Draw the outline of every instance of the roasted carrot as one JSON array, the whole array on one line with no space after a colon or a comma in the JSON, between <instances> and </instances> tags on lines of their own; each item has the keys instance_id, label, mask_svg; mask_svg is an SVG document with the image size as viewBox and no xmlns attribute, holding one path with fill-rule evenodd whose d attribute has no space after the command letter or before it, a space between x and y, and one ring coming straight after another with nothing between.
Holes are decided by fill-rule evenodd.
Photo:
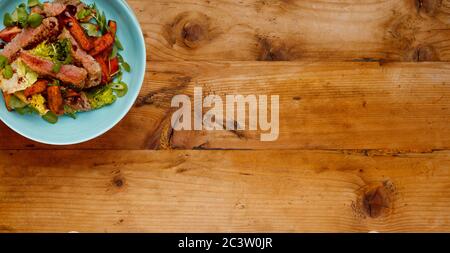
<instances>
[{"instance_id":1,"label":"roasted carrot","mask_svg":"<svg viewBox=\"0 0 450 253\"><path fill-rule=\"evenodd\" d=\"M6 107L8 111L12 111L12 107L11 109L10 104L11 95L6 93L6 92L1 93L3 94L4 99Z\"/></svg>"},{"instance_id":2,"label":"roasted carrot","mask_svg":"<svg viewBox=\"0 0 450 253\"><path fill-rule=\"evenodd\" d=\"M24 95L27 97L44 92L47 88L47 86L49 82L46 80L39 80L31 86L27 88L24 92Z\"/></svg>"},{"instance_id":3,"label":"roasted carrot","mask_svg":"<svg viewBox=\"0 0 450 253\"><path fill-rule=\"evenodd\" d=\"M0 32L0 39L8 43L12 41L15 37L18 34L22 31L19 27L15 26L11 27L9 27L4 29L1 31Z\"/></svg>"},{"instance_id":4,"label":"roasted carrot","mask_svg":"<svg viewBox=\"0 0 450 253\"><path fill-rule=\"evenodd\" d=\"M111 20L108 23L109 29L112 36L115 37L117 32L117 23L115 21Z\"/></svg>"},{"instance_id":5,"label":"roasted carrot","mask_svg":"<svg viewBox=\"0 0 450 253\"><path fill-rule=\"evenodd\" d=\"M100 53L100 55L95 56L95 60L100 64L102 71L102 84L106 84L109 83L110 79L109 74L109 69L104 57Z\"/></svg>"},{"instance_id":6,"label":"roasted carrot","mask_svg":"<svg viewBox=\"0 0 450 253\"><path fill-rule=\"evenodd\" d=\"M57 115L61 115L64 114L63 101L62 94L61 96L61 91L59 86L50 86L47 88L48 104L50 111L51 111Z\"/></svg>"},{"instance_id":7,"label":"roasted carrot","mask_svg":"<svg viewBox=\"0 0 450 253\"><path fill-rule=\"evenodd\" d=\"M93 56L99 55L99 54L112 47L115 41L115 40L111 33L108 33L95 40L93 44L94 44L92 51L90 51L90 54Z\"/></svg>"},{"instance_id":8,"label":"roasted carrot","mask_svg":"<svg viewBox=\"0 0 450 253\"><path fill-rule=\"evenodd\" d=\"M84 30L76 19L72 16L68 14L66 14L64 18L64 22L65 26L70 32L75 39L79 44L83 50L88 51L89 51L93 48L93 44L91 40L86 34Z\"/></svg>"},{"instance_id":9,"label":"roasted carrot","mask_svg":"<svg viewBox=\"0 0 450 253\"><path fill-rule=\"evenodd\" d=\"M113 59L109 60L109 74L110 78L114 77L119 71L119 61L117 57L116 57Z\"/></svg>"}]
</instances>

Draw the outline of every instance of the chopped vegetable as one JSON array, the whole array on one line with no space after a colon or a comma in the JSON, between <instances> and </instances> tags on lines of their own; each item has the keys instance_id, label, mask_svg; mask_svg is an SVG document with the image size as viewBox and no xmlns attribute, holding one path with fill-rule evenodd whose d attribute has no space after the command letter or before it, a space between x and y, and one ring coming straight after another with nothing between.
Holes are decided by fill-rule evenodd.
<instances>
[{"instance_id":1,"label":"chopped vegetable","mask_svg":"<svg viewBox=\"0 0 450 253\"><path fill-rule=\"evenodd\" d=\"M3 70L2 73L3 77L6 79L10 79L12 78L14 73L12 68L11 65L6 65Z\"/></svg>"},{"instance_id":2,"label":"chopped vegetable","mask_svg":"<svg viewBox=\"0 0 450 253\"><path fill-rule=\"evenodd\" d=\"M127 84L123 82L118 82L120 83L113 83L111 86L118 98L125 96L128 92L128 86Z\"/></svg>"},{"instance_id":3,"label":"chopped vegetable","mask_svg":"<svg viewBox=\"0 0 450 253\"><path fill-rule=\"evenodd\" d=\"M59 73L62 66L61 62L56 62L53 66L52 71L55 73Z\"/></svg>"},{"instance_id":4,"label":"chopped vegetable","mask_svg":"<svg viewBox=\"0 0 450 253\"><path fill-rule=\"evenodd\" d=\"M36 112L37 114L37 112L32 106L28 105L29 106L26 106L22 108L16 108L15 111L21 115L32 114Z\"/></svg>"},{"instance_id":5,"label":"chopped vegetable","mask_svg":"<svg viewBox=\"0 0 450 253\"><path fill-rule=\"evenodd\" d=\"M107 31L107 22L106 15L104 12L100 12L95 3L91 6L91 9L94 9L95 14L94 17L96 21L100 28L100 30L104 35Z\"/></svg>"},{"instance_id":6,"label":"chopped vegetable","mask_svg":"<svg viewBox=\"0 0 450 253\"><path fill-rule=\"evenodd\" d=\"M122 65L123 69L127 72L131 72L131 68L129 64L127 62L123 62Z\"/></svg>"},{"instance_id":7,"label":"chopped vegetable","mask_svg":"<svg viewBox=\"0 0 450 253\"><path fill-rule=\"evenodd\" d=\"M112 47L114 43L114 38L109 32L101 37L96 39L94 42L94 47L90 53L93 56L95 56L103 52L107 49Z\"/></svg>"},{"instance_id":8,"label":"chopped vegetable","mask_svg":"<svg viewBox=\"0 0 450 253\"><path fill-rule=\"evenodd\" d=\"M123 69L127 72L131 72L131 68L129 64L125 61L121 55L122 54L118 54L117 56L119 61L120 62Z\"/></svg>"},{"instance_id":9,"label":"chopped vegetable","mask_svg":"<svg viewBox=\"0 0 450 253\"><path fill-rule=\"evenodd\" d=\"M64 107L64 114L74 119L78 118L77 117L76 115L77 111L70 106L66 105Z\"/></svg>"},{"instance_id":10,"label":"chopped vegetable","mask_svg":"<svg viewBox=\"0 0 450 253\"><path fill-rule=\"evenodd\" d=\"M4 75L0 76L0 88L1 90L10 94L20 91L24 90L32 85L36 82L38 78L38 74L29 69L21 60L17 60L10 65L6 65L10 67L5 67L5 69L11 67L12 71L15 72L10 79L6 78L2 80L3 76Z\"/></svg>"},{"instance_id":11,"label":"chopped vegetable","mask_svg":"<svg viewBox=\"0 0 450 253\"><path fill-rule=\"evenodd\" d=\"M92 15L92 10L88 8L84 8L79 11L78 12L76 16L78 20L84 20Z\"/></svg>"},{"instance_id":12,"label":"chopped vegetable","mask_svg":"<svg viewBox=\"0 0 450 253\"><path fill-rule=\"evenodd\" d=\"M54 52L53 47L46 41L44 41L33 49L32 51L31 49L31 53L35 55L46 59L53 60L53 56Z\"/></svg>"},{"instance_id":13,"label":"chopped vegetable","mask_svg":"<svg viewBox=\"0 0 450 253\"><path fill-rule=\"evenodd\" d=\"M90 39L86 34L84 30L77 20L73 17L69 15L67 15L64 20L65 25L75 39L79 44L83 50L88 51L89 51L93 48L93 44Z\"/></svg>"},{"instance_id":14,"label":"chopped vegetable","mask_svg":"<svg viewBox=\"0 0 450 253\"><path fill-rule=\"evenodd\" d=\"M71 53L71 46L72 48L71 42L67 39L63 39L51 44L44 42L40 44L34 49L30 52L35 55L46 59L51 60L55 63L52 70L54 73L58 73L63 65L71 64L73 60Z\"/></svg>"},{"instance_id":15,"label":"chopped vegetable","mask_svg":"<svg viewBox=\"0 0 450 253\"><path fill-rule=\"evenodd\" d=\"M98 25L97 25L90 23L82 23L81 25L89 36L94 37L101 37L102 35L100 33Z\"/></svg>"},{"instance_id":16,"label":"chopped vegetable","mask_svg":"<svg viewBox=\"0 0 450 253\"><path fill-rule=\"evenodd\" d=\"M4 18L4 19L3 23L5 27L11 27L16 25L16 23L13 19L13 18L10 13L5 13Z\"/></svg>"},{"instance_id":17,"label":"chopped vegetable","mask_svg":"<svg viewBox=\"0 0 450 253\"><path fill-rule=\"evenodd\" d=\"M47 108L45 104L46 102L45 98L40 94L35 94L31 96L31 98L27 101L29 101L29 105L33 107L41 116L46 114L49 110Z\"/></svg>"},{"instance_id":18,"label":"chopped vegetable","mask_svg":"<svg viewBox=\"0 0 450 253\"><path fill-rule=\"evenodd\" d=\"M115 37L117 32L117 23L115 21L111 20L108 23L109 30L112 36Z\"/></svg>"},{"instance_id":19,"label":"chopped vegetable","mask_svg":"<svg viewBox=\"0 0 450 253\"><path fill-rule=\"evenodd\" d=\"M27 22L33 28L35 28L39 26L42 23L43 17L42 15L35 13L34 13L30 15L29 14Z\"/></svg>"},{"instance_id":20,"label":"chopped vegetable","mask_svg":"<svg viewBox=\"0 0 450 253\"><path fill-rule=\"evenodd\" d=\"M18 34L23 30L16 26L11 26L13 27L8 27L1 31L0 32L0 39L8 43L12 41L15 37Z\"/></svg>"},{"instance_id":21,"label":"chopped vegetable","mask_svg":"<svg viewBox=\"0 0 450 253\"><path fill-rule=\"evenodd\" d=\"M52 112L50 111L48 112L44 115L42 117L43 119L52 124L56 124L58 121L58 116Z\"/></svg>"},{"instance_id":22,"label":"chopped vegetable","mask_svg":"<svg viewBox=\"0 0 450 253\"><path fill-rule=\"evenodd\" d=\"M110 81L109 68L103 56L99 55L98 54L95 58L95 59L99 64L101 66L102 74L102 82L103 84L107 84Z\"/></svg>"},{"instance_id":23,"label":"chopped vegetable","mask_svg":"<svg viewBox=\"0 0 450 253\"><path fill-rule=\"evenodd\" d=\"M57 115L61 115L64 114L63 103L63 99L61 93L60 87L58 86L50 86L47 88L48 104L49 108L53 113Z\"/></svg>"},{"instance_id":24,"label":"chopped vegetable","mask_svg":"<svg viewBox=\"0 0 450 253\"><path fill-rule=\"evenodd\" d=\"M12 111L13 109L10 105L10 100L12 95L9 94L5 92L2 92L5 104L8 111Z\"/></svg>"},{"instance_id":25,"label":"chopped vegetable","mask_svg":"<svg viewBox=\"0 0 450 253\"><path fill-rule=\"evenodd\" d=\"M9 102L8 102L11 109L23 108L28 105L28 104L20 99L15 95L10 95Z\"/></svg>"},{"instance_id":26,"label":"chopped vegetable","mask_svg":"<svg viewBox=\"0 0 450 253\"><path fill-rule=\"evenodd\" d=\"M117 57L110 60L109 61L109 75L111 78L118 74L120 70L118 58Z\"/></svg>"},{"instance_id":27,"label":"chopped vegetable","mask_svg":"<svg viewBox=\"0 0 450 253\"><path fill-rule=\"evenodd\" d=\"M32 8L33 7L38 6L42 6L42 5L39 0L28 0L28 7Z\"/></svg>"},{"instance_id":28,"label":"chopped vegetable","mask_svg":"<svg viewBox=\"0 0 450 253\"><path fill-rule=\"evenodd\" d=\"M87 94L88 99L90 104L93 109L98 109L111 104L115 102L117 98L116 97L113 92L112 88L107 86L106 86L99 88Z\"/></svg>"},{"instance_id":29,"label":"chopped vegetable","mask_svg":"<svg viewBox=\"0 0 450 253\"><path fill-rule=\"evenodd\" d=\"M7 58L4 56L0 54L0 69L3 69L8 63L8 58Z\"/></svg>"},{"instance_id":30,"label":"chopped vegetable","mask_svg":"<svg viewBox=\"0 0 450 253\"><path fill-rule=\"evenodd\" d=\"M25 88L24 95L27 97L29 97L35 94L41 93L47 90L48 81L46 80L39 80L31 86L26 89Z\"/></svg>"},{"instance_id":31,"label":"chopped vegetable","mask_svg":"<svg viewBox=\"0 0 450 253\"><path fill-rule=\"evenodd\" d=\"M26 7L27 6L21 5L16 9L17 13L17 18L19 25L23 28L29 27L28 26L28 13Z\"/></svg>"}]
</instances>

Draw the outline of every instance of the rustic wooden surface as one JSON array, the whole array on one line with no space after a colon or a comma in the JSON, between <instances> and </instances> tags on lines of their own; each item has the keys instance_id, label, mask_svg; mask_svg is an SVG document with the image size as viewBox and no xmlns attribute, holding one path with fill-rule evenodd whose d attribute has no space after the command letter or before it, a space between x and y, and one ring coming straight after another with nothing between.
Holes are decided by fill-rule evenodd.
<instances>
[{"instance_id":1,"label":"rustic wooden surface","mask_svg":"<svg viewBox=\"0 0 450 253\"><path fill-rule=\"evenodd\" d=\"M32 142L16 134L0 122L0 232L66 232L70 231L91 232L227 232L231 231L258 232L387 231L450 231L450 105L450 0L371 0L289 1L273 0L215 1L129 0L141 23L147 44L148 70L140 97L127 117L110 132L90 142L73 146L53 147ZM169 126L171 98L177 94L193 94L193 86L201 86L207 94L280 94L280 137L277 142L258 142L259 132L172 132Z\"/></svg>"}]
</instances>

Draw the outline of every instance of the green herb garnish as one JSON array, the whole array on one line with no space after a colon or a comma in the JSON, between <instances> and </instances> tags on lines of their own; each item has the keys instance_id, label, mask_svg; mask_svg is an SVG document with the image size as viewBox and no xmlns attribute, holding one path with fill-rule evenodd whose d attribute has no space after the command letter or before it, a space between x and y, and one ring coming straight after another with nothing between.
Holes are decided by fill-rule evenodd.
<instances>
[{"instance_id":1,"label":"green herb garnish","mask_svg":"<svg viewBox=\"0 0 450 253\"><path fill-rule=\"evenodd\" d=\"M43 119L52 124L56 124L58 121L58 116L52 112L50 111L48 112L44 115L42 117Z\"/></svg>"},{"instance_id":2,"label":"green herb garnish","mask_svg":"<svg viewBox=\"0 0 450 253\"><path fill-rule=\"evenodd\" d=\"M121 81L117 83L113 83L112 82L111 87L114 91L118 98L123 97L128 93L128 85L125 83Z\"/></svg>"},{"instance_id":3,"label":"green herb garnish","mask_svg":"<svg viewBox=\"0 0 450 253\"><path fill-rule=\"evenodd\" d=\"M13 18L10 13L5 13L4 16L4 20L3 22L4 26L9 27L15 26L17 22L13 20Z\"/></svg>"},{"instance_id":4,"label":"green herb garnish","mask_svg":"<svg viewBox=\"0 0 450 253\"><path fill-rule=\"evenodd\" d=\"M3 70L2 73L3 77L6 79L10 79L12 78L14 73L12 68L11 65L6 65Z\"/></svg>"},{"instance_id":5,"label":"green herb garnish","mask_svg":"<svg viewBox=\"0 0 450 253\"><path fill-rule=\"evenodd\" d=\"M112 104L116 101L117 97L115 96L112 88L108 86L104 86L93 90L92 91L87 93L87 96L90 104L93 109L98 109L108 105Z\"/></svg>"},{"instance_id":6,"label":"green herb garnish","mask_svg":"<svg viewBox=\"0 0 450 253\"><path fill-rule=\"evenodd\" d=\"M9 106L13 109L23 108L27 106L27 103L24 102L18 98L14 95L12 95L9 102Z\"/></svg>"},{"instance_id":7,"label":"green herb garnish","mask_svg":"<svg viewBox=\"0 0 450 253\"><path fill-rule=\"evenodd\" d=\"M25 5L18 5L20 6L16 9L17 13L17 18L18 22L22 28L24 28L28 27L28 13Z\"/></svg>"},{"instance_id":8,"label":"green herb garnish","mask_svg":"<svg viewBox=\"0 0 450 253\"><path fill-rule=\"evenodd\" d=\"M70 117L74 119L75 119L77 118L77 114L76 116L77 111L73 109L73 108L68 105L64 105L64 111L65 115Z\"/></svg>"},{"instance_id":9,"label":"green herb garnish","mask_svg":"<svg viewBox=\"0 0 450 253\"><path fill-rule=\"evenodd\" d=\"M52 72L57 73L59 73L61 69L62 65L61 62L55 62L52 68Z\"/></svg>"},{"instance_id":10,"label":"green herb garnish","mask_svg":"<svg viewBox=\"0 0 450 253\"><path fill-rule=\"evenodd\" d=\"M42 24L43 16L39 14L35 13L32 14L28 16L28 21L27 21L30 26L30 27L35 28Z\"/></svg>"},{"instance_id":11,"label":"green herb garnish","mask_svg":"<svg viewBox=\"0 0 450 253\"><path fill-rule=\"evenodd\" d=\"M38 6L42 6L42 5L39 0L28 0L28 7L32 8L33 7Z\"/></svg>"},{"instance_id":12,"label":"green herb garnish","mask_svg":"<svg viewBox=\"0 0 450 253\"><path fill-rule=\"evenodd\" d=\"M0 69L2 69L8 64L8 60L5 56L1 55L0 56Z\"/></svg>"}]
</instances>

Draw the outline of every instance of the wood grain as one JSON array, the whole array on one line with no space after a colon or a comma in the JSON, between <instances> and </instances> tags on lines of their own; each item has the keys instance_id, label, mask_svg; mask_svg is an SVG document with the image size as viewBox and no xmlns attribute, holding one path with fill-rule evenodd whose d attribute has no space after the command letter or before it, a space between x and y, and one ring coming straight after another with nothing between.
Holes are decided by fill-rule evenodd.
<instances>
[{"instance_id":1,"label":"wood grain","mask_svg":"<svg viewBox=\"0 0 450 253\"><path fill-rule=\"evenodd\" d=\"M74 151L11 151L0 153L0 231L13 232L29 231L36 232L107 232L130 231L157 232L206 232L225 231L242 232L266 232L353 231L360 232L377 231L388 232L411 231L448 231L450 227L450 152L436 152L428 154L406 154L395 157L380 155L368 156L335 152L291 151Z\"/></svg>"},{"instance_id":2,"label":"wood grain","mask_svg":"<svg viewBox=\"0 0 450 253\"><path fill-rule=\"evenodd\" d=\"M128 0L141 22L147 46L148 68L143 88L134 108L115 128L99 138L79 145L58 147L39 144L21 137L0 122L0 232L354 232L434 232L450 230L450 64L450 8L450 0L307 0L220 0ZM280 95L280 138L274 142L260 142L259 131L173 132L169 124L173 110L169 103L176 94L192 95L194 87L202 87L206 95Z\"/></svg>"},{"instance_id":3,"label":"wood grain","mask_svg":"<svg viewBox=\"0 0 450 253\"><path fill-rule=\"evenodd\" d=\"M54 148L87 149L273 149L388 149L420 152L439 149L448 149L450 145L450 82L450 65L446 63L300 63L280 62L276 63L254 62L218 62L214 63L200 62L159 62L150 64L143 90L133 110L120 124L107 134L90 142L79 145L64 147L50 147L27 141L2 125L0 133L0 149ZM280 95L280 138L274 142L260 142L260 131L206 131L170 132L170 121L173 110L170 106L171 98L178 93L192 95L194 87L203 87L204 95L215 94L223 96L235 94Z\"/></svg>"},{"instance_id":4,"label":"wood grain","mask_svg":"<svg viewBox=\"0 0 450 253\"><path fill-rule=\"evenodd\" d=\"M450 0L337 0L327 1L311 0L305 1L297 0L250 0L236 1L232 0L212 1L187 0L183 1L161 0L129 0L130 4L135 10L142 25L148 49L148 59L153 61L212 60L251 60L276 61L281 60L360 61L450 61Z\"/></svg>"}]
</instances>

